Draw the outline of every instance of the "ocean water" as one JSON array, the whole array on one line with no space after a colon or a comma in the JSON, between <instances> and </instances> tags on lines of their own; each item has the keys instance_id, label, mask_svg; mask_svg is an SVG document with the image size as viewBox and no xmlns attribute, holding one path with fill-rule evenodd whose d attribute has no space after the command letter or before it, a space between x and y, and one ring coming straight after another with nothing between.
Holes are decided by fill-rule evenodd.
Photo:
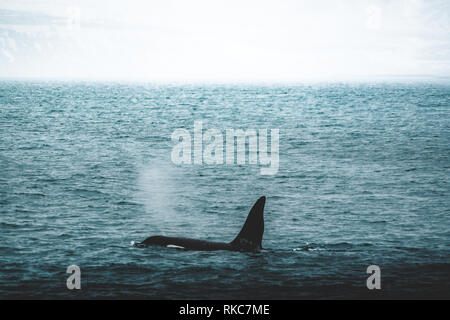
<instances>
[{"instance_id":1,"label":"ocean water","mask_svg":"<svg viewBox=\"0 0 450 320\"><path fill-rule=\"evenodd\" d=\"M195 299L410 298L450 298L450 85L435 83L398 83L266 85L162 85L119 83L1 81L0 86L0 298L140 298ZM277 175L261 175L258 165L176 165L171 162L172 132L179 127L193 133L194 120L202 120L204 129L280 129L280 163ZM239 231L253 202L261 195L266 195L264 251L259 253L185 251L162 247L135 248L130 243L153 235L183 236L218 241L231 241ZM74 264L81 268L81 290L68 290L66 268ZM381 270L381 290L367 290L368 265L378 265Z\"/></svg>"}]
</instances>

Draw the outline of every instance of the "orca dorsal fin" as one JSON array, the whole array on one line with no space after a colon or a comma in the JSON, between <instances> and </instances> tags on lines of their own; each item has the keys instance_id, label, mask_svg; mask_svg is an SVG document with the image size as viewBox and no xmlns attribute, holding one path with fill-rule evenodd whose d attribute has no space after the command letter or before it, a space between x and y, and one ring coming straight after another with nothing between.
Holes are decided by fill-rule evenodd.
<instances>
[{"instance_id":1,"label":"orca dorsal fin","mask_svg":"<svg viewBox=\"0 0 450 320\"><path fill-rule=\"evenodd\" d=\"M256 202L253 206L250 211L243 227L240 232L234 240L230 243L232 247L234 247L240 250L258 250L262 248L262 240L264 229L264 209L266 198L265 196L261 196Z\"/></svg>"}]
</instances>

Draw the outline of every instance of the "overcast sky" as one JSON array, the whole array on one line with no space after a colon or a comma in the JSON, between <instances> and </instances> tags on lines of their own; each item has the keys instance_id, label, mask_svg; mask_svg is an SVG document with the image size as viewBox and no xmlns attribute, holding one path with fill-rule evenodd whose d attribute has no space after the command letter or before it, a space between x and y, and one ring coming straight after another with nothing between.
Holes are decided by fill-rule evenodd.
<instances>
[{"instance_id":1,"label":"overcast sky","mask_svg":"<svg viewBox=\"0 0 450 320\"><path fill-rule=\"evenodd\" d=\"M358 78L389 78L395 76L450 77L450 1L446 0L269 0L198 0L96 1L90 0L70 1L0 0L0 77L22 77L170 81L274 81L343 80Z\"/></svg>"}]
</instances>

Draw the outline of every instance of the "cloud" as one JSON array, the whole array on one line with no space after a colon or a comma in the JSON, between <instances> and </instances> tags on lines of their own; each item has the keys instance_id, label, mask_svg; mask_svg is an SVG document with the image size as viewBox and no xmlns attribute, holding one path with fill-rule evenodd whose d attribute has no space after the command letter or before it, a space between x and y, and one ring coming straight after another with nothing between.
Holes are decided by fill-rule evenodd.
<instances>
[{"instance_id":1,"label":"cloud","mask_svg":"<svg viewBox=\"0 0 450 320\"><path fill-rule=\"evenodd\" d=\"M42 25L57 24L61 24L64 20L60 17L56 17L44 14L44 13L29 12L25 11L16 10L0 9L0 24L3 25L17 26L20 25L33 25L37 26Z\"/></svg>"},{"instance_id":2,"label":"cloud","mask_svg":"<svg viewBox=\"0 0 450 320\"><path fill-rule=\"evenodd\" d=\"M450 76L450 4L446 1L436 0L370 1L366 0L270 1L208 1L204 0L180 1L130 1L126 3L115 1L77 1L75 7L71 1L33 3L21 0L0 5L0 76L77 78L140 79L171 81L209 80L214 81L289 81L313 79L346 79L356 77L376 77L390 75Z\"/></svg>"}]
</instances>

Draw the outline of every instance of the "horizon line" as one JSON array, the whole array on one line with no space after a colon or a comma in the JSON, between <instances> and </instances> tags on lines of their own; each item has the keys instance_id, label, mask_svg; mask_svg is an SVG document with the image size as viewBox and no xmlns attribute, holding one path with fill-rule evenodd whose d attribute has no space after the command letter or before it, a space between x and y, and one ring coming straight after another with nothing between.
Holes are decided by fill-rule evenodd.
<instances>
[{"instance_id":1,"label":"horizon line","mask_svg":"<svg viewBox=\"0 0 450 320\"><path fill-rule=\"evenodd\" d=\"M231 84L291 84L318 83L344 83L385 82L450 82L450 76L441 75L413 74L399 75L390 74L386 75L349 76L341 77L318 77L291 79L253 79L249 78L235 79L215 79L201 78L181 79L138 77L71 77L29 76L0 76L0 81L39 81L46 82L50 81L61 82L99 82L122 83L137 83L160 84L225 84L223 85Z\"/></svg>"}]
</instances>

